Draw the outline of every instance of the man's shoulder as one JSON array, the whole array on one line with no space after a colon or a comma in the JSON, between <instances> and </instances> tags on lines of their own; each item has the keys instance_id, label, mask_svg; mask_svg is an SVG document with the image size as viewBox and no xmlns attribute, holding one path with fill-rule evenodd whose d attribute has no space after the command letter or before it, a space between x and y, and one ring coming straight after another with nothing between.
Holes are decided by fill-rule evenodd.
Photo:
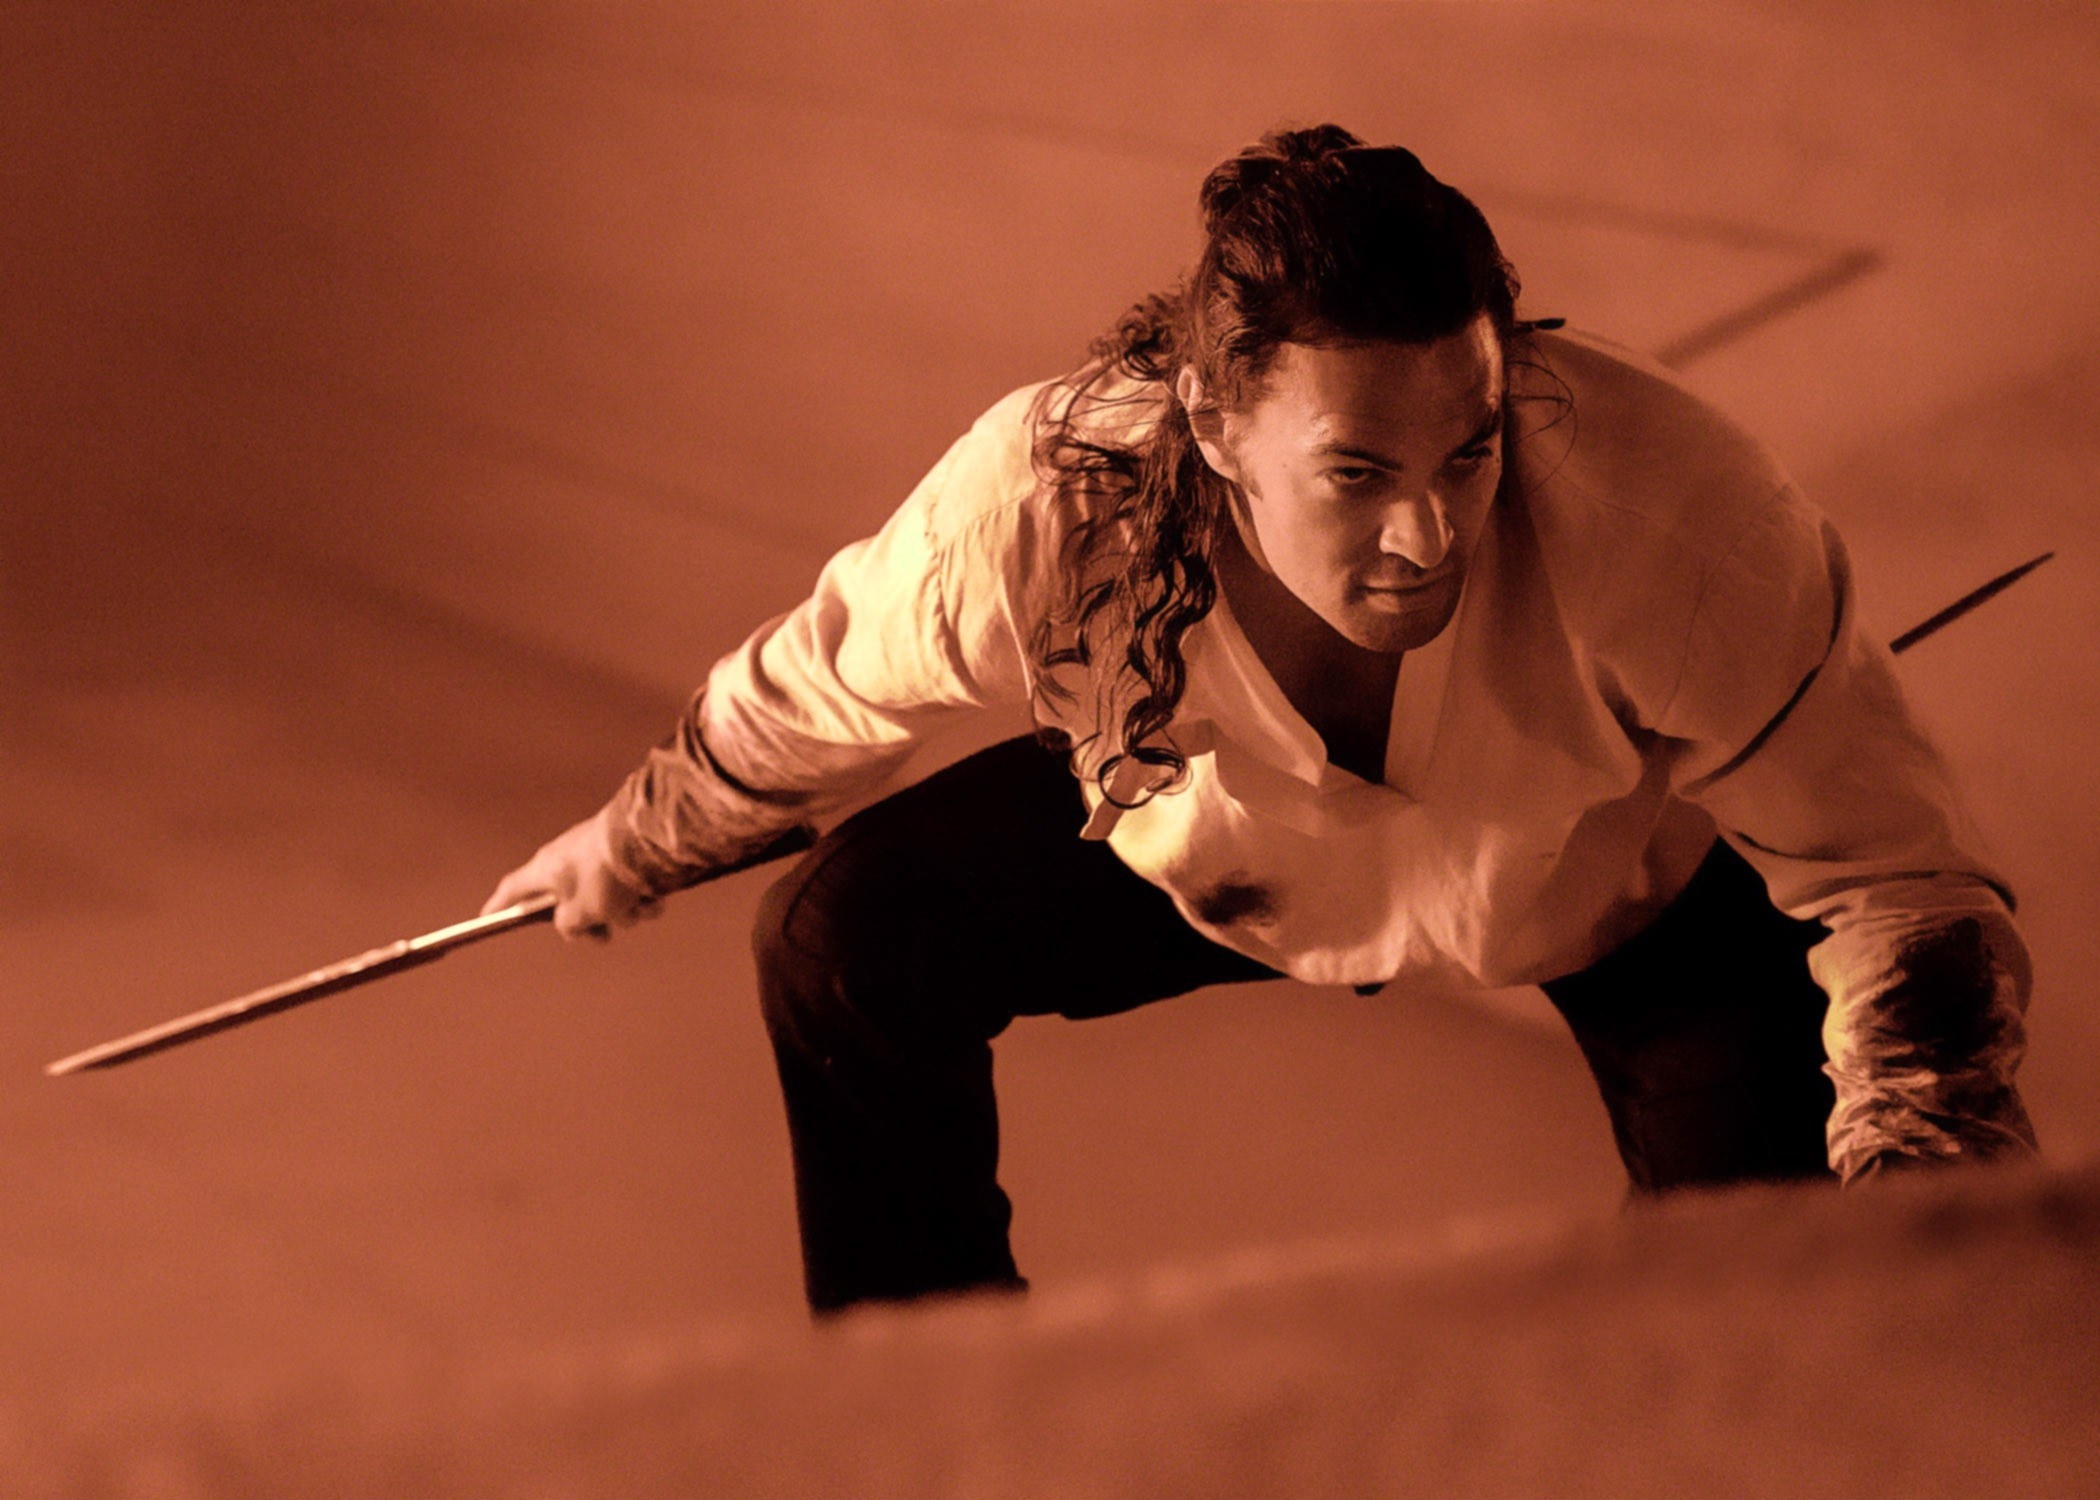
<instances>
[{"instance_id":1,"label":"man's shoulder","mask_svg":"<svg viewBox=\"0 0 2100 1500\"><path fill-rule=\"evenodd\" d=\"M1160 386L1083 371L1019 386L992 404L950 448L928 478L926 517L935 540L950 543L966 536L1068 526L1087 505L1086 487L1057 483L1058 444L1075 440L1117 447L1133 446L1159 417L1162 395Z\"/></svg>"},{"instance_id":2,"label":"man's shoulder","mask_svg":"<svg viewBox=\"0 0 2100 1500\"><path fill-rule=\"evenodd\" d=\"M1787 483L1787 474L1772 450L1651 357L1589 334L1542 334L1535 341L1536 364L1521 374L1527 390L1549 409L1542 443L1564 475L1588 487L1595 499L1669 523L1705 527L1725 505L1758 502Z\"/></svg>"},{"instance_id":3,"label":"man's shoulder","mask_svg":"<svg viewBox=\"0 0 2100 1500\"><path fill-rule=\"evenodd\" d=\"M1538 411L1522 417L1515 500L1565 628L1633 700L1659 709L1675 691L1697 631L1717 629L1741 637L1747 645L1798 629L1827 632L1827 540L1822 515L1799 494L1770 450L1655 362L1591 337L1539 338L1530 387L1542 390ZM1791 609L1800 620L1774 618Z\"/></svg>"},{"instance_id":4,"label":"man's shoulder","mask_svg":"<svg viewBox=\"0 0 2100 1500\"><path fill-rule=\"evenodd\" d=\"M1537 336L1530 361L1513 373L1512 390L1519 395L1524 446L1519 469L1545 507L1563 512L1578 529L1621 546L1648 541L1693 557L1723 555L1742 530L1798 502L1783 466L1768 447L1650 357L1590 334L1560 333Z\"/></svg>"}]
</instances>

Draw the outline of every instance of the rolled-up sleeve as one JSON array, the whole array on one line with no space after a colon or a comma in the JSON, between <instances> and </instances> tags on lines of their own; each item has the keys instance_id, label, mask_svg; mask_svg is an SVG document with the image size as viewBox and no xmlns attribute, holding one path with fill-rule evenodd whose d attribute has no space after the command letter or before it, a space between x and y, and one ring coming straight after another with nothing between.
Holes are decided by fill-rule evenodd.
<instances>
[{"instance_id":1,"label":"rolled-up sleeve","mask_svg":"<svg viewBox=\"0 0 2100 1500\"><path fill-rule=\"evenodd\" d=\"M760 628L714 666L666 741L651 751L601 812L619 874L638 890L662 893L754 855L791 831L820 824L884 788L923 741L959 712L1028 698L1012 600L1013 517L1033 483L1026 452L1025 391L997 405L954 444L878 533L842 549L824 567L808 599Z\"/></svg>"},{"instance_id":2,"label":"rolled-up sleeve","mask_svg":"<svg viewBox=\"0 0 2100 1500\"><path fill-rule=\"evenodd\" d=\"M1746 530L1709 580L1692 631L1681 684L1662 727L1681 746L1680 791L1709 810L1726 838L1761 872L1775 904L1795 917L1822 922L1831 934L1810 955L1811 971L1831 999L1823 1036L1838 1100L1829 1125L1830 1164L1849 1182L1892 1161L1993 1158L2032 1152L2033 1134L2014 1084L2032 979L2005 883L1986 863L1944 765L1905 704L1888 651L1859 628L1848 560L1835 532L1810 507L1784 492Z\"/></svg>"}]
</instances>

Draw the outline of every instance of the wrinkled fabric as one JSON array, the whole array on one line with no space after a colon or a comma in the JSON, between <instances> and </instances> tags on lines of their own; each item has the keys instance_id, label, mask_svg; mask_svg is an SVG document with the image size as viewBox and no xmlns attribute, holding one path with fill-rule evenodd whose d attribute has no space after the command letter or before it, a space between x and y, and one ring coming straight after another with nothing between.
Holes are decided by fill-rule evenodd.
<instances>
[{"instance_id":1,"label":"wrinkled fabric","mask_svg":"<svg viewBox=\"0 0 2100 1500\"><path fill-rule=\"evenodd\" d=\"M1850 1180L1883 1158L1984 1158L2032 1149L2015 1086L2030 972L2003 883L1985 861L1940 760L1906 709L1887 651L1861 633L1848 561L1837 535L1758 444L1640 358L1585 337L1541 334L1513 353L1504 478L1451 627L1401 664L1384 778L1372 784L1328 762L1321 739L1288 703L1222 602L1184 638L1188 690L1167 736L1188 760L1185 777L1132 809L1087 776L1088 827L1214 941L1306 981L1364 986L1408 979L1493 986L1542 981L1581 969L1641 929L1689 881L1717 831L1757 869L1779 909L1829 928L1810 963L1831 1000L1825 1039L1839 1102L1830 1122L1831 1165ZM1061 546L1090 501L1043 484L1032 460L1040 386L1003 399L951 448L880 532L834 556L808 598L716 664L674 735L626 784L604 813L625 876L657 892L756 850L789 826L826 824L883 794L919 745L960 718L1022 705L1082 748L1074 767L1084 774L1115 747L1117 683L1106 678L1047 692L1028 661L1028 642L1065 587ZM1100 420L1128 428L1165 398L1156 387L1125 386Z\"/></svg>"}]
</instances>

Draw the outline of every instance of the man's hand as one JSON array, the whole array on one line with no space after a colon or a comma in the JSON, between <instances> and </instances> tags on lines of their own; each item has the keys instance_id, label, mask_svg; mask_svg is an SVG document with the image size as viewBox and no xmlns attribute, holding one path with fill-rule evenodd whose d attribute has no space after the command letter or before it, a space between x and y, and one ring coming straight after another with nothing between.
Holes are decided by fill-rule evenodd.
<instances>
[{"instance_id":1,"label":"man's hand","mask_svg":"<svg viewBox=\"0 0 2100 1500\"><path fill-rule=\"evenodd\" d=\"M614 931L662 914L661 902L629 886L615 874L602 813L578 823L541 847L532 858L503 878L482 908L484 915L545 893L558 897L553 924L564 938L583 936L606 942Z\"/></svg>"}]
</instances>

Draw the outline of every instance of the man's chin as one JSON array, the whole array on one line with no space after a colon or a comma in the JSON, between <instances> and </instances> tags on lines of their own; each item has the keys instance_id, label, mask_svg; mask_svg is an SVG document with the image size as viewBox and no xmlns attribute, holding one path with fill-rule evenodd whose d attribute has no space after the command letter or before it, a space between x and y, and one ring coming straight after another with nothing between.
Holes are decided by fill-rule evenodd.
<instances>
[{"instance_id":1,"label":"man's chin","mask_svg":"<svg viewBox=\"0 0 2100 1500\"><path fill-rule=\"evenodd\" d=\"M1364 593L1347 612L1346 620L1337 623L1343 636L1363 649L1393 655L1422 648L1442 633L1455 614L1458 595L1457 587L1442 587L1415 592Z\"/></svg>"}]
</instances>

